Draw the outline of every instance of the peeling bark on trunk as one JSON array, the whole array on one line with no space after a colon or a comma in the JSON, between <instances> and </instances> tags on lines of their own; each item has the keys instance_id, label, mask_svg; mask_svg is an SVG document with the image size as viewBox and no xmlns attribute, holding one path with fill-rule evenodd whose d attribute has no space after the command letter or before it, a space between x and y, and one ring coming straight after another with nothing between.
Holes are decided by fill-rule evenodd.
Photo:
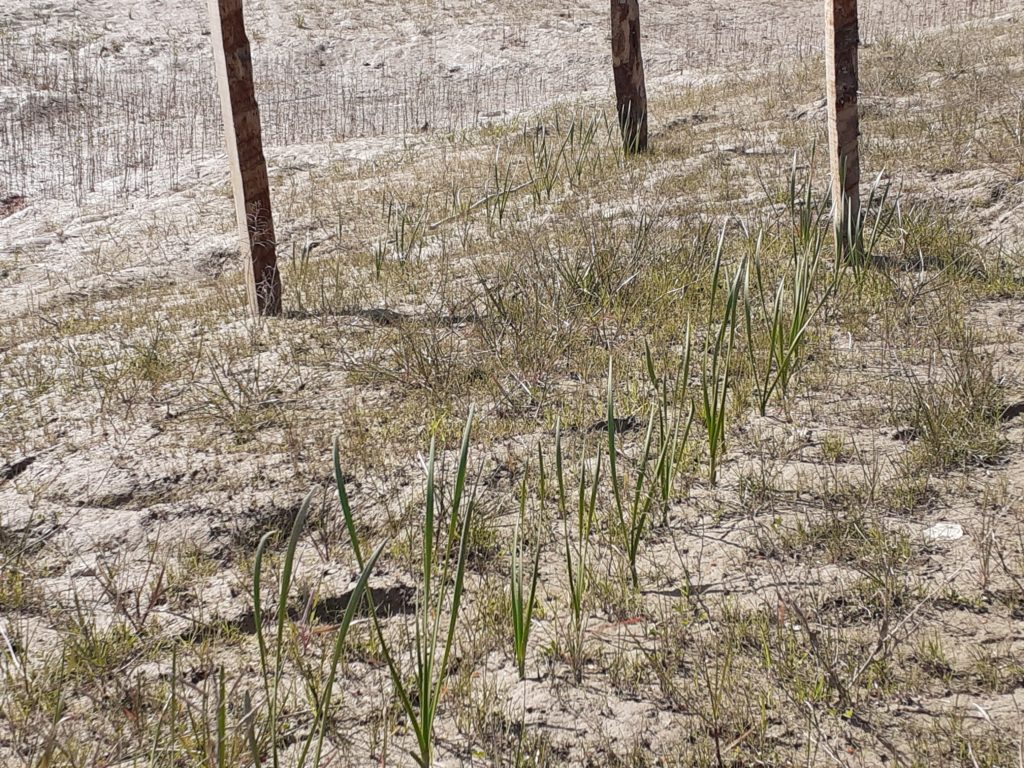
<instances>
[{"instance_id":1,"label":"peeling bark on trunk","mask_svg":"<svg viewBox=\"0 0 1024 768\"><path fill-rule=\"evenodd\" d=\"M648 145L648 126L647 101L643 63L641 54L639 8L638 0L611 0L612 54L618 118L626 153L646 152Z\"/></svg>"},{"instance_id":2,"label":"peeling bark on trunk","mask_svg":"<svg viewBox=\"0 0 1024 768\"><path fill-rule=\"evenodd\" d=\"M215 65L221 101L227 151L242 249L246 264L249 300L253 312L259 315L277 315L281 313L282 287L276 259L276 245L270 201L267 168L262 146L260 118L254 88L250 46L245 32L242 0L208 0Z\"/></svg>"},{"instance_id":3,"label":"peeling bark on trunk","mask_svg":"<svg viewBox=\"0 0 1024 768\"><path fill-rule=\"evenodd\" d=\"M857 97L858 85L858 54L859 38L857 0L825 0L827 17L826 68L829 144L834 216L837 229L843 236L844 248L849 245L848 230L851 223L858 223L860 214L859 121Z\"/></svg>"}]
</instances>

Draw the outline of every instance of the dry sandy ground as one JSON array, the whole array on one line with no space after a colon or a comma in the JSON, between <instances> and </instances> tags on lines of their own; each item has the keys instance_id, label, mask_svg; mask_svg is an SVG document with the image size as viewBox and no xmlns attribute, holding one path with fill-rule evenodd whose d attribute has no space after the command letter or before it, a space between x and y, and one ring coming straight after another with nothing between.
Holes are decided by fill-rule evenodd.
<instances>
[{"instance_id":1,"label":"dry sandy ground","mask_svg":"<svg viewBox=\"0 0 1024 768\"><path fill-rule=\"evenodd\" d=\"M231 241L228 219L211 220L211 201L222 195L221 131L203 2L4 1L0 10L0 196L23 194L27 206L0 222L0 265L5 296L0 317L38 308L55 297L201 269ZM558 100L606 97L609 90L607 12L604 2L378 2L260 2L246 4L271 168L294 174L321 156L363 158L398 147L393 141L366 141L364 137L413 133L423 127L453 131L527 112ZM706 80L724 68L771 67L774 60L813 53L819 49L822 7L819 0L712 2L648 0L643 7L644 49L652 98L664 87ZM862 34L866 42L1020 9L1020 0L874 0L862 3ZM161 226L166 234L141 252L120 247ZM278 222L284 248L290 247L288 222Z\"/></svg>"},{"instance_id":2,"label":"dry sandy ground","mask_svg":"<svg viewBox=\"0 0 1024 768\"><path fill-rule=\"evenodd\" d=\"M0 0L0 196L23 194L26 202L0 220L0 322L10 322L82 299L122 295L152 280L186 281L232 268L233 230L201 3L15 2ZM605 98L609 94L604 3L448 2L346 2L326 10L316 2L255 2L248 7L272 174L279 188L303 188L318 170L332 163L363 163L427 145L419 130L457 131L535 111L559 99ZM275 432L271 449L230 455L213 439L209 450L184 450L187 410L177 402L152 419L127 420L112 429L50 401L38 403L39 427L32 439L52 442L22 467L19 456L0 456L2 522L47 550L55 569L46 586L53 601L103 601L109 596L95 576L109 565L121 568L126 584L144 583L153 550L165 541L190 542L215 556L289 517L295 506L295 490L265 481L290 472L290 455ZM644 3L645 48L652 97L689 82L708 81L721 70L771 66L774 58L811 54L817 49L818 1L648 2ZM600 686L560 687L529 679L508 693L509 709L531 699L526 723L556 724L566 743L598 730L620 751L644 733L650 750L679 728L682 716ZM722 519L709 524L712 538L664 540L651 547L654 568L677 569L687 545L701 549L702 579L711 592L783 590L774 573L739 574L740 542L758 538L758 526L746 518L747 499L737 493ZM889 2L863 2L866 40L1020 11L1020 0ZM936 589L966 578L957 565L983 536L972 508L943 483L934 515L903 521L915 537L937 520L962 524L968 536L924 549L924 568ZM749 432L787 456L785 473L824 474L820 437L837 426L807 416L799 427L756 419ZM950 619L960 657L990 637L1007 659L1024 647L1018 624L957 608ZM1024 341L1013 301L985 304L972 318L999 343L1006 378L1018 380ZM202 598L218 615L240 623L247 603L236 572L200 576ZM857 430L857 410L873 405L868 397L845 402L846 436L877 451L883 464L902 447L891 431ZM306 242L314 223L280 217L277 226L283 254ZM1022 225L1019 210L994 205L986 232L1012 238ZM983 716L1013 723L1016 691L978 700ZM525 453L533 438L522 435L486 458L496 476L512 455ZM360 500L368 509L407 502L367 483ZM1024 492L1020 455L1003 472L1012 479L1002 497L1016 501ZM325 593L343 593L351 574L342 567L323 574ZM630 628L611 621L592 630L615 645ZM193 621L168 609L163 630L186 632ZM879 765L881 748L875 744L848 765ZM325 443L310 439L300 450L321 465ZM915 716L922 703L906 700L888 723ZM939 714L959 702L940 692L927 703ZM32 619L31 631L44 645L51 628ZM418 464L412 461L394 474L418 480ZM351 691L354 710L375 691ZM1006 438L1016 446L1024 435L1012 424ZM331 403L322 404L322 421L332 423ZM322 484L326 473L296 481Z\"/></svg>"}]
</instances>

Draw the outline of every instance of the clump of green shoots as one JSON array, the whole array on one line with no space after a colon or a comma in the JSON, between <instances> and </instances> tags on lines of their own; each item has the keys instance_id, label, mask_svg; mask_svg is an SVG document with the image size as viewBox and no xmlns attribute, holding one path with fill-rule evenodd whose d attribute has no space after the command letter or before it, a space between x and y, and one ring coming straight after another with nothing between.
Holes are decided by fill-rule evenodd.
<instances>
[{"instance_id":1,"label":"clump of green shoots","mask_svg":"<svg viewBox=\"0 0 1024 768\"><path fill-rule=\"evenodd\" d=\"M893 224L903 215L898 199L894 205L888 205L890 185L882 179L884 174L880 172L870 187L867 201L856 216L846 215L843 220L844 227L836 226L834 230L835 238L835 282L838 283L843 272L847 269L852 270L855 284L858 289L862 286L866 268L872 265L876 257L876 251L881 238L891 230ZM868 235L868 222L873 210L874 216ZM849 212L849 201L843 201Z\"/></svg>"},{"instance_id":2,"label":"clump of green shoots","mask_svg":"<svg viewBox=\"0 0 1024 768\"><path fill-rule=\"evenodd\" d=\"M492 168L493 192L489 191L487 195L483 198L488 225L488 231L492 232L495 226L500 227L504 220L507 208L512 195L516 188L513 179L513 170L511 160L502 165L499 162L497 151Z\"/></svg>"},{"instance_id":3,"label":"clump of green shoots","mask_svg":"<svg viewBox=\"0 0 1024 768\"><path fill-rule=\"evenodd\" d=\"M656 394L656 413L658 425L657 439L660 446L655 471L655 485L661 507L663 526L667 526L669 506L674 497L676 482L689 438L695 412L693 401L687 398L692 349L690 327L688 321L682 360L674 380L670 385L669 377L658 377L649 345L645 343L645 359L648 378ZM677 402L688 402L689 406L685 420L681 416L681 412L672 405Z\"/></svg>"},{"instance_id":4,"label":"clump of green shoots","mask_svg":"<svg viewBox=\"0 0 1024 768\"><path fill-rule=\"evenodd\" d=\"M531 190L535 207L539 207L544 201L550 201L554 189L558 180L558 172L564 152L564 146L554 151L548 140L548 131L543 128L529 134L528 142L531 154L527 158L530 178L534 181Z\"/></svg>"},{"instance_id":5,"label":"clump of green shoots","mask_svg":"<svg viewBox=\"0 0 1024 768\"><path fill-rule=\"evenodd\" d=\"M587 169L593 165L594 161L593 153L598 126L598 118L595 114L588 122L574 116L570 125L563 148L563 162L570 185L579 186Z\"/></svg>"},{"instance_id":6,"label":"clump of green shoots","mask_svg":"<svg viewBox=\"0 0 1024 768\"><path fill-rule=\"evenodd\" d=\"M753 261L753 296L750 284L750 267L745 271L744 316L748 353L760 414L765 415L768 403L776 390L780 390L784 398L799 362L801 350L809 327L830 294L827 289L819 296L815 297L815 287L821 261L823 238L818 234L800 244L796 240L790 264L791 276L781 276L773 292L766 284L761 267L763 231L758 233ZM759 362L757 352L758 344L756 324L762 324L767 339L766 362Z\"/></svg>"},{"instance_id":7,"label":"clump of green shoots","mask_svg":"<svg viewBox=\"0 0 1024 768\"><path fill-rule=\"evenodd\" d=\"M283 675L286 646L285 631L288 620L288 600L295 570L295 553L298 540L305 526L312 497L311 493L305 499L294 521L288 541L281 573L275 613L275 631L270 648L263 626L262 599L262 570L265 551L276 531L265 533L257 547L253 566L252 587L254 617L264 689L267 729L266 734L257 734L255 724L256 714L248 692L243 697L244 721L246 725L246 738L254 765L262 766L261 756L269 752L271 764L276 768L280 765L279 750L281 746L279 703L279 687ZM364 563L360 558L360 573L338 628L325 682L319 687L311 676L306 676L307 687L313 700L314 722L303 742L294 766L319 766L330 714L335 678L347 634L365 593L370 575L384 546L383 542ZM223 673L221 669L217 721L217 745L218 765L222 765L225 754L227 711Z\"/></svg>"},{"instance_id":8,"label":"clump of green shoots","mask_svg":"<svg viewBox=\"0 0 1024 768\"><path fill-rule=\"evenodd\" d=\"M470 497L463 514L462 508L467 489L467 464L473 414L471 410L463 433L452 499L447 510L447 525L444 537L439 537L441 495L435 487L435 440L431 440L427 469L426 494L421 540L421 566L415 622L413 681L409 683L396 661L391 642L386 639L370 595L372 622L398 699L415 735L417 750L410 754L421 768L434 765L434 726L455 637L468 557L475 488L468 489ZM354 518L339 468L336 448L335 475L346 524L357 560L362 562Z\"/></svg>"},{"instance_id":9,"label":"clump of green shoots","mask_svg":"<svg viewBox=\"0 0 1024 768\"><path fill-rule=\"evenodd\" d=\"M657 406L652 406L632 494L630 499L624 502L618 469L616 438L617 430L614 403L614 379L612 363L609 362L607 389L607 444L609 460L609 472L617 518L617 524L622 540L623 549L628 560L633 588L638 589L639 583L636 562L640 544L649 519L653 498L645 488L651 457L651 451Z\"/></svg>"},{"instance_id":10,"label":"clump of green shoots","mask_svg":"<svg viewBox=\"0 0 1024 768\"><path fill-rule=\"evenodd\" d=\"M795 151L789 176L785 202L792 224L791 232L793 251L801 250L811 246L824 239L825 235L821 223L826 221L831 205L830 197L826 196L816 202L814 191L812 174L808 173L807 177L801 180L798 177L798 155ZM808 167L814 169L816 143L812 147Z\"/></svg>"},{"instance_id":11,"label":"clump of green shoots","mask_svg":"<svg viewBox=\"0 0 1024 768\"><path fill-rule=\"evenodd\" d=\"M584 603L589 587L590 538L596 515L597 493L601 472L602 453L598 452L592 478L588 471L586 461L581 458L579 482L576 495L575 525L570 531L569 506L566 488L560 425L556 425L555 448L555 472L557 484L559 512L563 520L565 539L565 559L569 590L570 612L570 628L568 640L568 655L576 681L581 681L584 658L584 640L585 626Z\"/></svg>"},{"instance_id":12,"label":"clump of green shoots","mask_svg":"<svg viewBox=\"0 0 1024 768\"><path fill-rule=\"evenodd\" d=\"M531 190L535 207L552 199L553 192L558 185L560 172L564 169L567 183L572 186L579 185L587 171L593 168L597 160L598 119L596 115L586 121L574 115L570 120L563 139L559 143L548 141L552 132L542 127L530 133L527 138L530 153L527 157L527 165L531 182ZM561 120L556 117L553 134L559 134L562 128Z\"/></svg>"},{"instance_id":13,"label":"clump of green shoots","mask_svg":"<svg viewBox=\"0 0 1024 768\"><path fill-rule=\"evenodd\" d=\"M720 282L723 278L723 257L725 230L724 225L718 242L712 279L708 327L710 335L712 328L717 328L704 345L700 373L701 387L700 414L707 432L709 463L709 478L712 485L717 484L717 471L725 446L726 408L731 372L730 367L736 332L736 316L747 266L745 257L730 281L726 301L724 315L721 320L716 322L715 307Z\"/></svg>"},{"instance_id":14,"label":"clump of green shoots","mask_svg":"<svg viewBox=\"0 0 1024 768\"><path fill-rule=\"evenodd\" d=\"M374 244L373 249L375 276L379 280L385 264L390 256L399 261L409 261L418 255L425 245L428 225L424 211L415 212L407 205L398 201L390 194L382 195L381 212L385 220L384 233Z\"/></svg>"},{"instance_id":15,"label":"clump of green shoots","mask_svg":"<svg viewBox=\"0 0 1024 768\"><path fill-rule=\"evenodd\" d=\"M510 595L510 608L513 637L513 650L519 678L525 679L525 660L534 611L539 570L540 546L535 543L532 562L529 571L523 571L525 548L522 531L526 521L527 475L526 471L520 487L520 508L511 549ZM539 495L542 506L546 493L546 480L543 456L538 446L539 470ZM529 587L527 592L524 583L525 576L529 576Z\"/></svg>"},{"instance_id":16,"label":"clump of green shoots","mask_svg":"<svg viewBox=\"0 0 1024 768\"><path fill-rule=\"evenodd\" d=\"M776 390L784 397L800 364L802 348L811 325L821 308L837 287L837 277L816 294L816 285L827 238L827 229L820 224L827 219L829 200L815 201L812 175L799 179L797 169L797 157L794 153L786 204L792 223L790 230L791 254L788 272L781 275L773 291L766 281L763 268L765 231L759 230L754 249L754 256L744 277L743 314L746 344L759 411L763 417ZM814 167L814 152L812 147L810 166Z\"/></svg>"}]
</instances>

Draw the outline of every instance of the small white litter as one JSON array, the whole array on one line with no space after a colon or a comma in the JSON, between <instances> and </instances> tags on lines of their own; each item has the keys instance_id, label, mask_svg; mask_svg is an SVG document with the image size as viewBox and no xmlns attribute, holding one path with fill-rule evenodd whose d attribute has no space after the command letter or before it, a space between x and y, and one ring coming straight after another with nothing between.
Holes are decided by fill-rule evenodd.
<instances>
[{"instance_id":1,"label":"small white litter","mask_svg":"<svg viewBox=\"0 0 1024 768\"><path fill-rule=\"evenodd\" d=\"M924 539L929 542L955 541L963 537L964 533L962 526L955 523L941 522L923 530L922 534Z\"/></svg>"}]
</instances>

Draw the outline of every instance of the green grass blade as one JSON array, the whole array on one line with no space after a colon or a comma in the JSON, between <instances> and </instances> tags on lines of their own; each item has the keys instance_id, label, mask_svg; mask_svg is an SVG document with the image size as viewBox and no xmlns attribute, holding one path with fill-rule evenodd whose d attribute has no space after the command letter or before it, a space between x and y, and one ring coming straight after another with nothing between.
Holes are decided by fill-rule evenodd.
<instances>
[{"instance_id":1,"label":"green grass blade","mask_svg":"<svg viewBox=\"0 0 1024 768\"><path fill-rule=\"evenodd\" d=\"M222 665L219 671L216 734L216 754L217 768L225 768L227 760L227 736L226 731L227 707L224 669Z\"/></svg>"},{"instance_id":2,"label":"green grass blade","mask_svg":"<svg viewBox=\"0 0 1024 768\"><path fill-rule=\"evenodd\" d=\"M253 763L254 768L262 768L262 763L255 731L255 717L256 713L253 707L250 693L247 690L243 695L243 721L245 728L246 741Z\"/></svg>"},{"instance_id":3,"label":"green grass blade","mask_svg":"<svg viewBox=\"0 0 1024 768\"><path fill-rule=\"evenodd\" d=\"M339 437L335 437L333 448L333 464L335 483L342 511L345 525L358 566L362 568L364 564L354 519L344 482L344 476L341 469Z\"/></svg>"},{"instance_id":4,"label":"green grass blade","mask_svg":"<svg viewBox=\"0 0 1024 768\"><path fill-rule=\"evenodd\" d=\"M609 359L607 382L606 418L607 422L607 445L609 460L609 472L616 509L618 515L620 527L624 529L626 525L620 489L618 480L616 450L616 428L614 402L614 377L612 360Z\"/></svg>"}]
</instances>

